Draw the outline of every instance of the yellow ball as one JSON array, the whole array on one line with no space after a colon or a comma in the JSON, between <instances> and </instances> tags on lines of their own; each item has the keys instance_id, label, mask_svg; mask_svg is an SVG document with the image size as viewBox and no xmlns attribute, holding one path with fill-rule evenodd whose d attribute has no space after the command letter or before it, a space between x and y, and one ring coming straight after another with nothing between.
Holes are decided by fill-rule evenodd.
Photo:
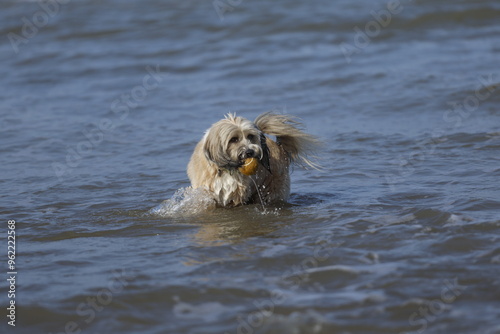
<instances>
[{"instance_id":1,"label":"yellow ball","mask_svg":"<svg viewBox=\"0 0 500 334\"><path fill-rule=\"evenodd\" d=\"M255 158L246 158L243 166L239 167L239 171L243 174L248 176L253 175L257 172L258 164L258 160Z\"/></svg>"}]
</instances>

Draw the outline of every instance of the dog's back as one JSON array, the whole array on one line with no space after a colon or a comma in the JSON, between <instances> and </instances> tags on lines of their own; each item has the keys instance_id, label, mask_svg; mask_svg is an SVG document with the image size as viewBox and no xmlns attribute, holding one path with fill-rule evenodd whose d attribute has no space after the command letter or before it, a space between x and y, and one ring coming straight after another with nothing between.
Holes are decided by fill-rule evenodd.
<instances>
[{"instance_id":1,"label":"dog's back","mask_svg":"<svg viewBox=\"0 0 500 334\"><path fill-rule=\"evenodd\" d=\"M320 144L319 140L313 136L306 133L301 129L302 124L292 117L288 115L280 114L275 114L271 112L267 112L260 115L256 118L254 122L261 132L268 135L276 136L277 143L289 154L292 163L296 163L304 167L308 166L316 169L320 169L320 165L312 160L315 160L314 153Z\"/></svg>"}]
</instances>

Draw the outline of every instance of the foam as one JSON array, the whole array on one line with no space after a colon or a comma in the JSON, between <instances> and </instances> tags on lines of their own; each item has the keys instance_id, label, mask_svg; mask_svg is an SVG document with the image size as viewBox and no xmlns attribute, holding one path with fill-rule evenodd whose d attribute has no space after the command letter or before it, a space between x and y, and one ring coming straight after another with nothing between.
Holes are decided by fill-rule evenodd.
<instances>
[{"instance_id":1,"label":"foam","mask_svg":"<svg viewBox=\"0 0 500 334\"><path fill-rule=\"evenodd\" d=\"M216 205L215 201L211 195L205 190L201 188L194 189L190 187L178 189L171 198L166 200L159 205L153 208L148 212L151 214L167 217L181 215L196 215L211 210L215 209Z\"/></svg>"}]
</instances>

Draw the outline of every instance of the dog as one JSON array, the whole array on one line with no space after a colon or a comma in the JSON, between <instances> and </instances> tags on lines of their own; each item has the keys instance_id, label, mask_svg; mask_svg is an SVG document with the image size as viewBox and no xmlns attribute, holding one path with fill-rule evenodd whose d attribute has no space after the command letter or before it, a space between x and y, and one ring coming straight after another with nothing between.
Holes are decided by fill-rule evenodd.
<instances>
[{"instance_id":1,"label":"dog","mask_svg":"<svg viewBox=\"0 0 500 334\"><path fill-rule=\"evenodd\" d=\"M203 188L212 196L219 207L232 207L255 203L268 204L288 201L290 193L290 177L289 168L292 163L316 169L321 169L315 161L315 157L310 158L320 143L318 139L301 130L302 124L292 117L287 115L268 112L260 115L253 122L230 113L209 128L201 140L196 146L187 167L187 172L192 188ZM248 176L239 171L247 158L258 158L258 166L254 175ZM275 136L274 140L268 136Z\"/></svg>"}]
</instances>

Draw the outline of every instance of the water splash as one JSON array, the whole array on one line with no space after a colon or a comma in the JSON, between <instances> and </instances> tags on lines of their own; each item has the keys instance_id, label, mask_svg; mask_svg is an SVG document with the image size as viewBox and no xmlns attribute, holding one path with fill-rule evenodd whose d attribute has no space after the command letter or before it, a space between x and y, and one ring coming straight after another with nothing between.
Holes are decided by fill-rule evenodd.
<instances>
[{"instance_id":1,"label":"water splash","mask_svg":"<svg viewBox=\"0 0 500 334\"><path fill-rule=\"evenodd\" d=\"M170 199L166 200L159 205L151 209L148 214L163 216L190 215L200 214L208 210L215 209L216 205L214 200L207 191L201 188L194 189L190 187L178 189Z\"/></svg>"},{"instance_id":2,"label":"water splash","mask_svg":"<svg viewBox=\"0 0 500 334\"><path fill-rule=\"evenodd\" d=\"M266 207L265 209L264 203L262 199L260 191L258 186L257 185L257 184L253 178L250 178L254 184L257 192L258 196L259 197L263 212L266 212ZM263 188L265 187L264 185Z\"/></svg>"}]
</instances>

